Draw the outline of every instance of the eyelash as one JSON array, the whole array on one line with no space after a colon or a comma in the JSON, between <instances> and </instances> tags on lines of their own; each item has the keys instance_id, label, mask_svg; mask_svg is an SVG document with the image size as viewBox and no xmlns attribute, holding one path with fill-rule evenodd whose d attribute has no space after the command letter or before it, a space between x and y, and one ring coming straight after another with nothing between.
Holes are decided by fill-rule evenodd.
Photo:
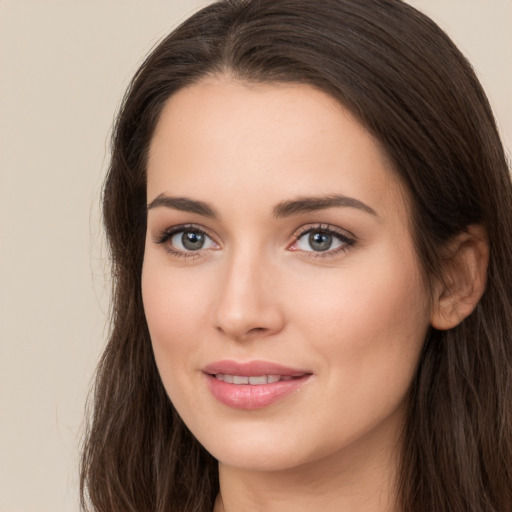
<instances>
[{"instance_id":1,"label":"eyelash","mask_svg":"<svg viewBox=\"0 0 512 512\"><path fill-rule=\"evenodd\" d=\"M299 251L306 257L311 258L321 258L332 257L347 251L356 244L356 238L346 231L328 224L304 225L293 235L294 240L292 244L288 245L288 250ZM185 258L198 258L201 254L202 250L212 250L210 249L203 249L184 251L180 249L176 249L172 244L168 243L176 234L188 232L196 233L204 236L211 240L217 245L211 236L202 228L193 224L185 224L171 227L163 231L154 241L157 245L165 245L165 249L174 256ZM301 239L311 233L317 233L331 236L339 241L341 245L334 249L329 249L321 251L293 249L293 246L297 244Z\"/></svg>"},{"instance_id":2,"label":"eyelash","mask_svg":"<svg viewBox=\"0 0 512 512\"><path fill-rule=\"evenodd\" d=\"M172 244L168 243L176 234L188 232L196 233L204 236L213 241L213 239L205 230L198 226L193 224L186 224L174 226L163 231L154 241L157 245L165 245L165 249L174 256L185 258L196 258L200 256L201 250L193 251L185 251L175 248Z\"/></svg>"}]
</instances>

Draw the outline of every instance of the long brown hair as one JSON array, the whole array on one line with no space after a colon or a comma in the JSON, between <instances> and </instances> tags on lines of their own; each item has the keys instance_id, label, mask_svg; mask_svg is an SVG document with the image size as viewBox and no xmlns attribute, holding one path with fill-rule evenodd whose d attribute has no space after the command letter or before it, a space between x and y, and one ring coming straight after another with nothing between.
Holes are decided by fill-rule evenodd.
<instances>
[{"instance_id":1,"label":"long brown hair","mask_svg":"<svg viewBox=\"0 0 512 512\"><path fill-rule=\"evenodd\" d=\"M114 282L111 333L97 373L81 469L82 509L106 512L211 512L218 489L217 462L199 445L178 416L165 393L156 368L143 309L140 283L146 223L146 160L150 141L164 103L173 93L207 75L229 73L244 81L308 83L328 93L347 107L380 142L411 198L413 238L427 281L440 277L441 249L448 240L472 224L485 225L491 246L487 289L474 313L451 331L430 331L410 393L398 485L400 508L405 512L504 512L512 509L512 190L507 164L488 101L470 65L450 40L431 20L400 0L221 0L197 12L160 43L138 70L126 94L113 135L111 162L103 195L104 221L111 253Z\"/></svg>"}]
</instances>

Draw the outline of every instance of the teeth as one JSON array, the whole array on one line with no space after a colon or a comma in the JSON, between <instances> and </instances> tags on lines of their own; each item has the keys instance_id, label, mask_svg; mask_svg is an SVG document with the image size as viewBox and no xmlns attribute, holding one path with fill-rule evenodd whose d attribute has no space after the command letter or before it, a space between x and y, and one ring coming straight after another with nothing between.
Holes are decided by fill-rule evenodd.
<instances>
[{"instance_id":1,"label":"teeth","mask_svg":"<svg viewBox=\"0 0 512 512\"><path fill-rule=\"evenodd\" d=\"M249 383L252 385L256 385L267 384L267 376L263 375L264 376L253 376L249 377Z\"/></svg>"},{"instance_id":2,"label":"teeth","mask_svg":"<svg viewBox=\"0 0 512 512\"><path fill-rule=\"evenodd\" d=\"M257 385L270 384L275 383L281 381L288 381L294 378L291 376L270 375L252 376L251 377L245 376L232 375L224 374L216 374L215 376L217 379L227 383L233 384L246 385L248 384L253 385Z\"/></svg>"}]
</instances>

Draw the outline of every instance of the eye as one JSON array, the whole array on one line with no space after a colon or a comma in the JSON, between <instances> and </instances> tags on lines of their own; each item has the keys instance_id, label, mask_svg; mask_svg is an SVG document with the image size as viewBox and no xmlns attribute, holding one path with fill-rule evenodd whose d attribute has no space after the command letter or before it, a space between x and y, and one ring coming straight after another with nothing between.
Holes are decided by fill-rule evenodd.
<instances>
[{"instance_id":1,"label":"eye","mask_svg":"<svg viewBox=\"0 0 512 512\"><path fill-rule=\"evenodd\" d=\"M218 249L218 245L214 241L214 240L203 231L194 227L177 226L167 230L155 241L158 244L165 245L168 250L173 253L179 255L187 255L187 253L196 252L203 250L214 249Z\"/></svg>"},{"instance_id":2,"label":"eye","mask_svg":"<svg viewBox=\"0 0 512 512\"><path fill-rule=\"evenodd\" d=\"M199 231L179 231L170 238L170 243L176 248L183 251L197 251L203 249L213 248L217 244L214 244L213 240L204 233Z\"/></svg>"},{"instance_id":3,"label":"eye","mask_svg":"<svg viewBox=\"0 0 512 512\"><path fill-rule=\"evenodd\" d=\"M346 250L354 244L355 240L336 228L332 227L317 226L312 228L307 228L298 235L295 242L290 248L290 250L296 250L314 253L322 253L331 254Z\"/></svg>"}]
</instances>

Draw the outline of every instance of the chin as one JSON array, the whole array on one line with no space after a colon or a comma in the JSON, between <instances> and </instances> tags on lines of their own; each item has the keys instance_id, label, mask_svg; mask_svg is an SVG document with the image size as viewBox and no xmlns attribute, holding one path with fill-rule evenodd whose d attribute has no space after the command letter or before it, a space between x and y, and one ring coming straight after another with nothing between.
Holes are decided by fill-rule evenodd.
<instances>
[{"instance_id":1,"label":"chin","mask_svg":"<svg viewBox=\"0 0 512 512\"><path fill-rule=\"evenodd\" d=\"M221 464L249 471L275 471L288 470L318 457L304 446L304 441L298 440L293 436L287 435L274 435L267 431L263 433L248 432L242 428L235 433L230 433L220 436L202 435L198 433L198 440L212 456L218 460ZM300 452L297 447L303 447Z\"/></svg>"},{"instance_id":2,"label":"chin","mask_svg":"<svg viewBox=\"0 0 512 512\"><path fill-rule=\"evenodd\" d=\"M284 451L280 449L271 448L259 446L252 446L243 451L236 451L232 449L221 450L217 449L218 454L215 458L223 465L233 467L243 471L266 472L277 472L290 470L313 461L315 457L297 453L296 447L294 452Z\"/></svg>"}]
</instances>

